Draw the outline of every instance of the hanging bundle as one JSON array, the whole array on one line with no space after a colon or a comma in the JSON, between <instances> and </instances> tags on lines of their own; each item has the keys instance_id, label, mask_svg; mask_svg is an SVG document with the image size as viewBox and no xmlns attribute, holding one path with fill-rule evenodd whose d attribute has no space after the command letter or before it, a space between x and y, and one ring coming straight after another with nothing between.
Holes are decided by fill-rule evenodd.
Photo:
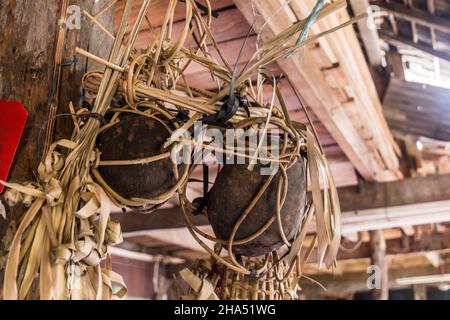
<instances>
[{"instance_id":1,"label":"hanging bundle","mask_svg":"<svg viewBox=\"0 0 450 320\"><path fill-rule=\"evenodd\" d=\"M54 142L40 166L38 180L23 185L1 182L10 188L7 197L11 203L21 201L30 208L24 215L9 247L4 284L4 298L83 299L98 299L124 296L126 289L121 277L112 271L107 247L121 242L120 226L110 219L110 201L121 207L151 211L175 195L179 198L182 215L191 234L212 258L202 261L181 272L181 277L192 287L186 298L264 299L296 299L302 268L316 246L320 263L332 268L340 240L340 210L336 189L324 154L315 135L304 125L291 120L276 80L266 76L265 66L288 55L328 32L295 42L295 37L312 23L302 20L259 47L244 69L237 73L223 56L211 31L213 13L208 0L203 7L193 0L170 0L163 24L145 49L135 49L135 42L150 6L150 0L143 0L140 9L129 34L125 37L133 2L128 0L107 61L80 49L76 52L105 65L105 71L88 72L83 79L83 87L90 96L93 107L91 111L81 109L72 113L75 129L72 138ZM237 165L226 163L221 169L213 186L199 203L188 198L187 191L198 160L198 150L204 155L212 154L245 159L244 164ZM202 121L201 132L214 128L223 134L228 128L240 129L262 139L254 143L244 139L244 151L239 145L221 146L214 138L200 142L189 138L196 129L196 121ZM184 72L192 63L205 68L220 86L218 93L190 86ZM177 5L185 6L185 24L177 38L172 36L174 11ZM206 213L213 227L214 235L203 232L191 222L192 214ZM320 19L345 6L346 0L340 0L324 6L313 18ZM306 251L302 251L307 232L315 219L316 235ZM312 202L306 202L307 173L311 182ZM272 90L271 97L264 97L262 88L267 82ZM260 143L275 138L280 142L271 146ZM218 53L218 59L211 57L211 47ZM113 283L117 283L120 289L113 292ZM215 243L214 247L208 246L205 239ZM268 167L276 169L260 173ZM100 12L111 6L112 0ZM351 24L353 20L334 29ZM94 22L101 26L94 15Z\"/></svg>"}]
</instances>

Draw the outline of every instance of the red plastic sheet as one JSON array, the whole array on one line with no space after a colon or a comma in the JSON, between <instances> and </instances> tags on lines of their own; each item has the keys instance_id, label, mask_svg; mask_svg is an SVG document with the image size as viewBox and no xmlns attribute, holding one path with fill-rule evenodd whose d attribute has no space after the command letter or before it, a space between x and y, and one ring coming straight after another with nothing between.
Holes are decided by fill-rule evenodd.
<instances>
[{"instance_id":1,"label":"red plastic sheet","mask_svg":"<svg viewBox=\"0 0 450 320\"><path fill-rule=\"evenodd\" d=\"M25 126L26 121L28 114L26 110L22 104L18 102L0 100L0 180L7 180L8 174L10 169ZM0 194L3 190L3 185L0 184Z\"/></svg>"}]
</instances>

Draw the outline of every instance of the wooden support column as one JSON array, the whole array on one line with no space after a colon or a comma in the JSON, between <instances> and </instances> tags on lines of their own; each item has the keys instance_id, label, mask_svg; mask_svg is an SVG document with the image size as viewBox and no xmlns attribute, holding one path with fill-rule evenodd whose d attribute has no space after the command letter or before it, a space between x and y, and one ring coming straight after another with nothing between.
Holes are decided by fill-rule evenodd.
<instances>
[{"instance_id":1,"label":"wooden support column","mask_svg":"<svg viewBox=\"0 0 450 320\"><path fill-rule=\"evenodd\" d=\"M387 300L389 296L389 283L388 272L389 268L388 263L386 256L386 244L382 230L376 230L370 232L370 244L372 253L371 256L371 264L377 266L379 274L376 274L376 277L380 277L380 281L376 282L381 286L372 290L372 296L374 300Z\"/></svg>"}]
</instances>

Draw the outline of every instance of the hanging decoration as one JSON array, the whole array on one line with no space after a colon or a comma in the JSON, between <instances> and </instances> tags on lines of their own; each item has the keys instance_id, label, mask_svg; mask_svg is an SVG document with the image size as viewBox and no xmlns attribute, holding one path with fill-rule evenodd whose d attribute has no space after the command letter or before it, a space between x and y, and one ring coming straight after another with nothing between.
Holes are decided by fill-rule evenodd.
<instances>
[{"instance_id":1,"label":"hanging decoration","mask_svg":"<svg viewBox=\"0 0 450 320\"><path fill-rule=\"evenodd\" d=\"M119 29L115 35L108 31L104 34L115 39L107 61L78 47L77 53L104 65L104 70L85 73L83 86L92 105L92 110L71 107L75 130L70 138L53 142L39 167L36 181L19 184L0 182L9 188L5 197L11 206L21 201L27 208L9 246L3 293L5 299L106 299L125 296L126 290L122 278L111 270L108 248L122 241L119 224L110 219L110 204L150 212L174 196L178 197L183 217L191 234L211 257L181 271L178 279L189 283L189 292L179 294L183 299L297 299L303 267L315 247L321 264L333 267L340 241L340 211L337 193L326 158L315 134L306 125L291 120L276 79L269 76L265 67L329 33L353 23L354 19L325 33L306 38L307 30L314 22L346 6L346 1L341 0L318 7L311 17L296 23L259 47L245 67L239 71L223 56L211 30L213 11L208 0L202 5L193 0L169 0L163 24L157 32L152 28L146 13L151 9L150 0L137 1L126 0ZM212 155L244 160L242 164L224 163L212 187L205 180L205 193L203 199L189 199L187 191L191 184L193 171L200 164L198 156ZM184 73L192 63L208 70L219 86L217 93L191 86ZM231 146L222 146L213 138L200 141L190 138L198 129L202 134L213 128L224 136L229 128L262 139L255 143L236 133ZM206 234L191 222L192 214L207 214L215 234ZM177 6L185 7L185 23L178 36L173 36L174 11ZM139 32L145 27L155 34L144 50L134 48ZM314 222L317 232L307 251L303 250L306 234ZM106 31L97 18L117 0L107 3L100 13L89 17ZM137 18L129 19L134 2L141 3ZM311 183L312 201L306 199L307 175ZM264 96L263 84L271 87L271 96ZM260 141L279 141L268 146ZM262 174L263 169L276 167ZM212 248L206 240L214 242Z\"/></svg>"}]
</instances>

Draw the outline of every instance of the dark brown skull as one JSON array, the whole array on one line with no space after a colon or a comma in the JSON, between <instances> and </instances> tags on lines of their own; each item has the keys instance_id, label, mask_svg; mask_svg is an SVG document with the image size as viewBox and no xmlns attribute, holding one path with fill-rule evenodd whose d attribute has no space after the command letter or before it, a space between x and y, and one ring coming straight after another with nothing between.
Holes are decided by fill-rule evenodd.
<instances>
[{"instance_id":1,"label":"dark brown skull","mask_svg":"<svg viewBox=\"0 0 450 320\"><path fill-rule=\"evenodd\" d=\"M219 173L214 185L210 191L207 204L207 211L209 220L217 237L224 240L228 240L236 222L261 188L268 177L260 174L260 166L255 166L254 171L249 171L246 165L230 165L225 166ZM288 190L286 199L281 211L281 219L285 235L289 240L295 237L300 225L306 198L306 178L304 166L304 162L300 160L287 171L288 181ZM263 226L276 212L277 190L281 175L279 171L274 177L269 186L248 216L241 225L236 235L235 240L243 239L253 234ZM233 253L249 257L262 255L280 247L283 243L276 220L265 232L255 239L245 244L233 246Z\"/></svg>"}]
</instances>

